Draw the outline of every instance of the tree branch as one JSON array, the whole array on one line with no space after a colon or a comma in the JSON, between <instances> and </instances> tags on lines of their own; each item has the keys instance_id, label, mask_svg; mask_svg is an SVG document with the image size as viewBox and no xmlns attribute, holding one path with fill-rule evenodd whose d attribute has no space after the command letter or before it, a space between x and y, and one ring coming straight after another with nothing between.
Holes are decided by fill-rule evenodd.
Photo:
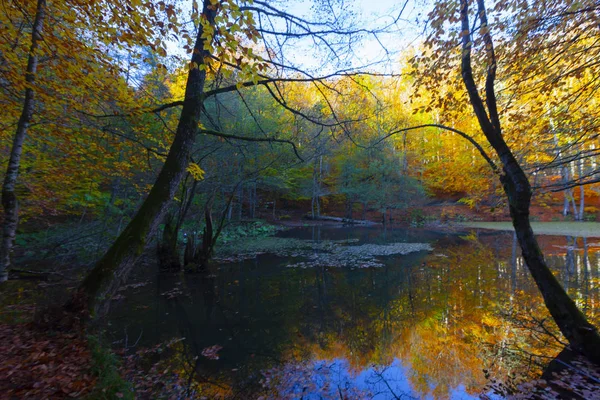
<instances>
[{"instance_id":1,"label":"tree branch","mask_svg":"<svg viewBox=\"0 0 600 400\"><path fill-rule=\"evenodd\" d=\"M281 143L283 143L291 145L296 156L299 160L304 161L304 160L300 155L295 144L290 140L274 138L256 138L252 137L229 134L224 133L213 130L206 129L200 128L198 133L203 134L229 139L246 141L253 142Z\"/></svg>"},{"instance_id":2,"label":"tree branch","mask_svg":"<svg viewBox=\"0 0 600 400\"><path fill-rule=\"evenodd\" d=\"M492 125L493 125L497 132L501 132L500 123L494 86L496 75L497 64L495 55L493 42L490 33L490 27L488 26L487 15L485 9L484 0L477 0L479 17L481 24L480 29L483 39L485 45L488 64L485 88L487 109L490 115Z\"/></svg>"},{"instance_id":3,"label":"tree branch","mask_svg":"<svg viewBox=\"0 0 600 400\"><path fill-rule=\"evenodd\" d=\"M388 134L373 144L375 145L396 134L424 128L437 128L446 130L455 133L469 141L479 152L481 155L490 166L493 171L499 175L500 171L498 167L488 155L479 143L468 134L454 128L450 127L440 124L425 124L421 125L415 126L399 129Z\"/></svg>"}]
</instances>

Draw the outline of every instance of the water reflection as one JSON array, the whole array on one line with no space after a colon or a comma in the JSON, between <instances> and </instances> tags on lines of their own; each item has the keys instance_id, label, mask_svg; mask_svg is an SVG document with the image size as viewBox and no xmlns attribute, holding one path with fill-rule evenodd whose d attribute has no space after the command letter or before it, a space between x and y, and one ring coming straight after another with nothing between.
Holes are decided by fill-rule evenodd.
<instances>
[{"instance_id":1,"label":"water reflection","mask_svg":"<svg viewBox=\"0 0 600 400\"><path fill-rule=\"evenodd\" d=\"M212 277L163 275L147 284L127 291L127 299L111 313L111 330L116 340L141 335L139 345L150 346L179 337L186 338L160 357L173 369L188 378L191 389L209 398L412 398L470 398L480 393L492 394L486 387L490 377L506 382L513 376L527 378L539 374L539 368L527 361L556 355L562 348L547 332L555 332L521 257L513 233L484 232L455 235L415 230L342 229L311 227L284 232L282 236L313 240L359 239L359 243L430 242L434 251L385 258L384 268L357 269L324 267L305 269L285 268L290 260L266 254L240 263L223 265ZM553 270L581 307L597 324L598 282L600 262L597 240L541 236L541 245ZM214 345L221 346L217 359L203 355L203 350Z\"/></svg>"}]
</instances>

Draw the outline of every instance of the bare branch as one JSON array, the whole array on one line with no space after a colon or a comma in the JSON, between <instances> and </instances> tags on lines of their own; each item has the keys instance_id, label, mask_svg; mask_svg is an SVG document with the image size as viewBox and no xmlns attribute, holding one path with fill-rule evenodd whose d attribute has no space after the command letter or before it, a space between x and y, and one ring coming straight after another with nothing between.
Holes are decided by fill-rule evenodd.
<instances>
[{"instance_id":1,"label":"bare branch","mask_svg":"<svg viewBox=\"0 0 600 400\"><path fill-rule=\"evenodd\" d=\"M213 130L205 129L201 128L197 133L204 134L229 139L253 142L281 143L283 143L291 145L296 156L300 161L304 161L300 155L295 144L290 140L274 138L259 138L229 134L224 133Z\"/></svg>"}]
</instances>

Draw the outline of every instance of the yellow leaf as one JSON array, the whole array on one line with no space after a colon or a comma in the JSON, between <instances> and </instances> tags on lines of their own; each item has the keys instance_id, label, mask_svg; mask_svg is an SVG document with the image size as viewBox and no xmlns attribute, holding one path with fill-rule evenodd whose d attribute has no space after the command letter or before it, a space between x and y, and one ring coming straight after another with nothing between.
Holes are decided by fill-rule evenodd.
<instances>
[{"instance_id":1,"label":"yellow leaf","mask_svg":"<svg viewBox=\"0 0 600 400\"><path fill-rule=\"evenodd\" d=\"M190 163L186 170L191 174L194 180L199 181L203 179L204 177L205 171L201 169L198 165L194 163Z\"/></svg>"}]
</instances>

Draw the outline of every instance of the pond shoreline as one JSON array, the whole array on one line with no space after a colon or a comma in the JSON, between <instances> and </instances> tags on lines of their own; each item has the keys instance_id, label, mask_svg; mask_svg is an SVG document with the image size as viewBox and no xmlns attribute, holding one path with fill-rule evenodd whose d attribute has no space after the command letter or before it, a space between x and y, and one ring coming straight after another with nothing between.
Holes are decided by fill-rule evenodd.
<instances>
[{"instance_id":1,"label":"pond shoreline","mask_svg":"<svg viewBox=\"0 0 600 400\"><path fill-rule=\"evenodd\" d=\"M502 221L481 219L464 221L443 220L427 220L419 224L415 224L404 220L397 220L385 225L380 222L369 220L352 220L359 223L348 222L344 218L333 216L324 216L325 219L308 219L300 214L289 219L284 220L268 219L267 223L286 228L291 228L311 226L350 227L356 227L360 226L376 228L415 229L435 230L440 232L455 233L471 229L477 229L495 231L514 231L511 221ZM600 222L580 221L531 221L535 235L549 235L587 237L600 237Z\"/></svg>"},{"instance_id":2,"label":"pond shoreline","mask_svg":"<svg viewBox=\"0 0 600 400\"><path fill-rule=\"evenodd\" d=\"M600 237L600 222L565 222L532 222L531 224L535 235L571 236L580 237ZM511 222L498 222L476 221L466 222L455 223L455 227L462 229L468 228L475 229L481 229L499 231L515 231Z\"/></svg>"}]
</instances>

